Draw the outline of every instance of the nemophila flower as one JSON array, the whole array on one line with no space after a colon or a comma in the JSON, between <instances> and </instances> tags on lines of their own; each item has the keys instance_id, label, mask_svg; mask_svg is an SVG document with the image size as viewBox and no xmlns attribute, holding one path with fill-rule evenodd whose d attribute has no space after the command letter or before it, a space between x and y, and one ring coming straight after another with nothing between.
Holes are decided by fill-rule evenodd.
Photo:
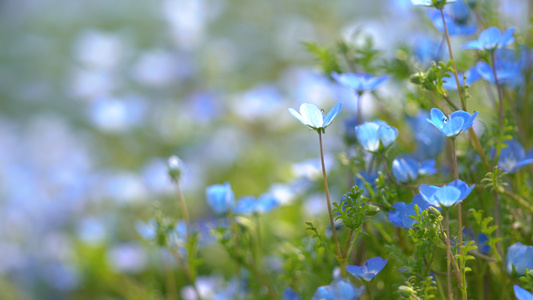
<instances>
[{"instance_id":1,"label":"nemophila flower","mask_svg":"<svg viewBox=\"0 0 533 300\"><path fill-rule=\"evenodd\" d=\"M522 288L517 285L513 285L515 286L513 287L515 295L518 300L533 300L533 294Z\"/></svg>"},{"instance_id":2,"label":"nemophila flower","mask_svg":"<svg viewBox=\"0 0 533 300\"><path fill-rule=\"evenodd\" d=\"M416 222L416 220L410 217L415 215L415 205L419 206L418 207L418 213L420 213L428 208L433 205L427 201L423 198L421 194L416 194L410 204L402 202L395 203L393 206L394 210L389 211L388 219L393 226L405 228L411 228Z\"/></svg>"},{"instance_id":3,"label":"nemophila flower","mask_svg":"<svg viewBox=\"0 0 533 300\"><path fill-rule=\"evenodd\" d=\"M395 127L389 126L385 121L378 120L371 122L366 122L362 124L355 127L356 135L358 141L361 146L367 151L372 153L376 153L384 150L390 147L398 135L398 131Z\"/></svg>"},{"instance_id":4,"label":"nemophila flower","mask_svg":"<svg viewBox=\"0 0 533 300\"><path fill-rule=\"evenodd\" d=\"M501 85L516 86L521 84L522 78L522 74L520 65L518 62L495 59L495 63L496 75L498 80L498 84ZM478 62L475 66L476 70L483 79L492 84L496 84L494 73L492 66L484 62Z\"/></svg>"},{"instance_id":5,"label":"nemophila flower","mask_svg":"<svg viewBox=\"0 0 533 300\"><path fill-rule=\"evenodd\" d=\"M374 77L372 75L363 73L359 74L351 73L345 73L339 74L335 72L332 72L331 75L339 84L348 88L354 89L356 92L361 93L365 91L372 90L376 89L382 84L388 80L388 76Z\"/></svg>"},{"instance_id":6,"label":"nemophila flower","mask_svg":"<svg viewBox=\"0 0 533 300\"><path fill-rule=\"evenodd\" d=\"M457 0L411 0L412 4L416 6L421 6L434 7L438 9L442 9L444 6L446 4L455 2Z\"/></svg>"},{"instance_id":7,"label":"nemophila flower","mask_svg":"<svg viewBox=\"0 0 533 300\"><path fill-rule=\"evenodd\" d=\"M210 186L206 190L207 199L208 203L217 215L223 215L230 211L233 205L235 199L234 194L229 183L223 184L218 184Z\"/></svg>"},{"instance_id":8,"label":"nemophila flower","mask_svg":"<svg viewBox=\"0 0 533 300\"><path fill-rule=\"evenodd\" d=\"M184 170L184 166L183 162L179 157L175 156L171 156L168 160L167 164L168 172L168 173L170 177L173 182L177 182L181 176Z\"/></svg>"},{"instance_id":9,"label":"nemophila flower","mask_svg":"<svg viewBox=\"0 0 533 300\"><path fill-rule=\"evenodd\" d=\"M237 214L247 215L254 214L262 214L270 211L279 205L278 201L272 194L266 193L257 198L250 196L242 197L236 204L233 211Z\"/></svg>"},{"instance_id":10,"label":"nemophila flower","mask_svg":"<svg viewBox=\"0 0 533 300\"><path fill-rule=\"evenodd\" d=\"M289 107L289 112L303 124L315 130L324 132L325 128L330 125L333 120L338 114L342 107L342 103L338 103L332 108L328 114L324 116L321 110L316 107L314 104L305 103L300 106L300 113Z\"/></svg>"},{"instance_id":11,"label":"nemophila flower","mask_svg":"<svg viewBox=\"0 0 533 300\"><path fill-rule=\"evenodd\" d=\"M380 257L374 257L364 262L362 266L350 265L346 267L346 271L353 275L353 276L357 277L366 282L370 281L384 268L388 261L388 259L384 259Z\"/></svg>"},{"instance_id":12,"label":"nemophila flower","mask_svg":"<svg viewBox=\"0 0 533 300\"><path fill-rule=\"evenodd\" d=\"M466 3L462 0L457 0L457 1L451 4L446 7L445 11L448 12L451 17L458 23L464 24L471 20L472 15L473 15L471 7Z\"/></svg>"},{"instance_id":13,"label":"nemophila flower","mask_svg":"<svg viewBox=\"0 0 533 300\"><path fill-rule=\"evenodd\" d=\"M440 41L435 40L427 37L419 37L415 38L411 44L413 49L413 53L415 57L420 62L425 65L429 65L431 62L441 60L443 55L447 54L443 52Z\"/></svg>"},{"instance_id":14,"label":"nemophila flower","mask_svg":"<svg viewBox=\"0 0 533 300\"><path fill-rule=\"evenodd\" d=\"M453 181L449 184L441 187L422 184L419 188L420 193L424 199L430 203L434 206L438 207L442 206L446 207L450 207L465 199L471 192L474 188L475 184L469 187L466 183L458 179Z\"/></svg>"},{"instance_id":15,"label":"nemophila flower","mask_svg":"<svg viewBox=\"0 0 533 300\"><path fill-rule=\"evenodd\" d=\"M533 269L533 246L523 245L520 241L512 245L507 249L506 264L506 269L509 274L512 274L513 268L515 269L518 275L524 275L526 269L531 270Z\"/></svg>"},{"instance_id":16,"label":"nemophila flower","mask_svg":"<svg viewBox=\"0 0 533 300\"><path fill-rule=\"evenodd\" d=\"M438 156L442 150L444 145L445 138L440 134L439 130L432 126L428 126L427 119L429 116L428 112L424 111L420 111L416 117L409 119L409 123L413 129L415 141L417 146L416 149L416 156L420 159L434 158Z\"/></svg>"},{"instance_id":17,"label":"nemophila flower","mask_svg":"<svg viewBox=\"0 0 533 300\"><path fill-rule=\"evenodd\" d=\"M467 49L476 49L481 50L490 51L503 48L508 45L514 42L513 36L515 28L513 27L506 30L503 34L497 27L491 27L481 32L477 40L470 41L461 47Z\"/></svg>"},{"instance_id":18,"label":"nemophila flower","mask_svg":"<svg viewBox=\"0 0 533 300\"><path fill-rule=\"evenodd\" d=\"M504 141L507 146L501 149L499 158L498 163L498 167L502 169L506 172L512 174L516 172L525 166L533 163L533 149L526 153L522 145L515 139ZM494 148L491 152L491 155L494 155Z\"/></svg>"},{"instance_id":19,"label":"nemophila flower","mask_svg":"<svg viewBox=\"0 0 533 300\"><path fill-rule=\"evenodd\" d=\"M474 120L478 113L470 114L467 112L460 110L456 111L451 114L449 118L439 109L435 108L432 108L430 114L430 119L427 119L428 122L432 124L446 137L454 139L458 135L464 131L468 130L473 124Z\"/></svg>"},{"instance_id":20,"label":"nemophila flower","mask_svg":"<svg viewBox=\"0 0 533 300\"><path fill-rule=\"evenodd\" d=\"M444 12L444 16L446 23L447 28L450 36L459 35L470 35L476 32L477 28L474 24L470 24L457 21L448 14ZM428 9L428 14L433 24L441 33L445 33L445 29L440 10L432 9Z\"/></svg>"},{"instance_id":21,"label":"nemophila flower","mask_svg":"<svg viewBox=\"0 0 533 300\"><path fill-rule=\"evenodd\" d=\"M401 183L405 183L416 180L419 175L436 174L435 164L435 160L427 160L420 162L415 159L411 157L398 157L393 160L392 167L392 172L396 180Z\"/></svg>"},{"instance_id":22,"label":"nemophila flower","mask_svg":"<svg viewBox=\"0 0 533 300\"><path fill-rule=\"evenodd\" d=\"M374 172L370 173L370 172L363 171L354 176L355 181L355 185L359 187L360 189L364 189L363 195L367 197L369 197L370 194L367 187L366 188L366 183L368 183L372 189L374 188L376 184L376 180L379 176L378 171Z\"/></svg>"},{"instance_id":23,"label":"nemophila flower","mask_svg":"<svg viewBox=\"0 0 533 300\"><path fill-rule=\"evenodd\" d=\"M339 280L334 280L330 285L326 286L322 286L318 288L313 297L312 300L353 300L357 299L364 294L364 287L358 288L347 280L345 279L341 279Z\"/></svg>"},{"instance_id":24,"label":"nemophila flower","mask_svg":"<svg viewBox=\"0 0 533 300\"><path fill-rule=\"evenodd\" d=\"M301 296L296 293L292 288L288 287L283 291L282 298L282 300L301 300Z\"/></svg>"}]
</instances>

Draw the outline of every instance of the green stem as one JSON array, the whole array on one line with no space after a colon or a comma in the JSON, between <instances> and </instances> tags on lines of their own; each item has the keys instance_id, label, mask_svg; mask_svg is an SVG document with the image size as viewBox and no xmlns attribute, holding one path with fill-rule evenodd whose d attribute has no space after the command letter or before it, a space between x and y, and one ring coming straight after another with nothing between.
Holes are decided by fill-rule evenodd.
<instances>
[{"instance_id":1,"label":"green stem","mask_svg":"<svg viewBox=\"0 0 533 300\"><path fill-rule=\"evenodd\" d=\"M490 52L492 63L492 68L495 82L498 93L499 103L499 122L500 128L503 128L503 93L498 80L496 68L495 63L495 58L494 54L495 50L491 51Z\"/></svg>"},{"instance_id":2,"label":"green stem","mask_svg":"<svg viewBox=\"0 0 533 300\"><path fill-rule=\"evenodd\" d=\"M459 255L462 255L463 240L462 231L463 227L462 222L462 211L461 202L457 203L458 217L458 245ZM463 300L467 299L466 273L465 264L466 263L462 262L460 272L461 270L461 279L462 285L461 292ZM459 180L458 174L458 170L456 153L455 140L451 138L452 146L452 152L454 168L454 172L455 180Z\"/></svg>"},{"instance_id":3,"label":"green stem","mask_svg":"<svg viewBox=\"0 0 533 300\"><path fill-rule=\"evenodd\" d=\"M320 154L322 169L324 183L327 202L329 218L330 218L330 224L332 228L332 233L335 243L336 247L337 257L341 261L343 257L341 252L339 243L335 226L334 219L332 211L328 185L326 172L324 158L323 150L322 135L321 131L318 131L319 139L320 150ZM341 274L342 278L346 278L346 270L341 268Z\"/></svg>"},{"instance_id":4,"label":"green stem","mask_svg":"<svg viewBox=\"0 0 533 300\"><path fill-rule=\"evenodd\" d=\"M446 221L446 232L447 232L445 236L446 240L447 254L447 282L448 296L450 300L453 300L453 294L451 280L451 259L452 259L451 255L451 251L450 242L448 237L449 229L449 219L448 212L446 212L445 223Z\"/></svg>"},{"instance_id":5,"label":"green stem","mask_svg":"<svg viewBox=\"0 0 533 300\"><path fill-rule=\"evenodd\" d=\"M357 107L357 125L363 124L362 123L362 102L361 95L362 97L362 92L355 91L356 95Z\"/></svg>"}]
</instances>

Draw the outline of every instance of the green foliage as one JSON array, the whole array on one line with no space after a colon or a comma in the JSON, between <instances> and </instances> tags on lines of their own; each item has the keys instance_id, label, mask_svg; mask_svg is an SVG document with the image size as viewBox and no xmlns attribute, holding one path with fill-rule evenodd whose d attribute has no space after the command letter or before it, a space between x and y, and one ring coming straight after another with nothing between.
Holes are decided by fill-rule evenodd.
<instances>
[{"instance_id":1,"label":"green foliage","mask_svg":"<svg viewBox=\"0 0 533 300\"><path fill-rule=\"evenodd\" d=\"M377 206L371 205L365 203L368 199L362 195L365 189L360 189L356 186L353 186L351 192L345 194L340 204L336 203L333 203L334 206L333 213L338 215L335 220L341 220L346 227L355 231L360 229L364 222L368 220L368 217L374 216L380 211Z\"/></svg>"},{"instance_id":2,"label":"green foliage","mask_svg":"<svg viewBox=\"0 0 533 300\"><path fill-rule=\"evenodd\" d=\"M492 252L496 257L499 262L501 258L496 248L496 244L502 239L493 237L493 233L495 232L498 227L497 225L488 225L494 220L491 216L483 218L483 211L481 210L470 209L470 214L474 219L477 226L479 226L481 232L486 235L488 239L487 243L490 247Z\"/></svg>"},{"instance_id":3,"label":"green foliage","mask_svg":"<svg viewBox=\"0 0 533 300\"><path fill-rule=\"evenodd\" d=\"M375 194L372 200L383 205L388 208L392 207L392 203L397 202L398 196L395 188L391 186L385 178L383 173L379 173L379 175L375 183Z\"/></svg>"},{"instance_id":4,"label":"green foliage","mask_svg":"<svg viewBox=\"0 0 533 300\"><path fill-rule=\"evenodd\" d=\"M346 61L350 70L354 72L363 71L369 73L375 73L377 70L377 66L376 62L379 61L379 51L375 49L374 41L371 35L364 35L363 29L359 28L353 33L352 38L353 42L339 41L337 44L338 51Z\"/></svg>"},{"instance_id":5,"label":"green foliage","mask_svg":"<svg viewBox=\"0 0 533 300\"><path fill-rule=\"evenodd\" d=\"M414 243L418 246L424 245L428 242L442 249L446 249L446 243L442 240L442 236L440 231L440 227L439 223L444 219L438 210L430 208L420 212L418 207L419 206L415 205L415 215L411 216L411 218L415 219L416 223L414 224L412 229L409 229L409 236Z\"/></svg>"},{"instance_id":6,"label":"green foliage","mask_svg":"<svg viewBox=\"0 0 533 300\"><path fill-rule=\"evenodd\" d=\"M336 54L333 50L326 46L321 46L315 43L309 42L302 43L308 52L309 52L315 56L317 62L321 67L323 72L328 75L332 72L342 72L338 63Z\"/></svg>"},{"instance_id":7,"label":"green foliage","mask_svg":"<svg viewBox=\"0 0 533 300\"><path fill-rule=\"evenodd\" d=\"M452 64L451 60L447 65L442 62L437 63L433 62L432 66L425 72L419 72L411 76L411 82L418 85L427 90L443 96L446 95L446 89L443 88L443 78L450 77L449 72L453 72Z\"/></svg>"},{"instance_id":8,"label":"green foliage","mask_svg":"<svg viewBox=\"0 0 533 300\"><path fill-rule=\"evenodd\" d=\"M305 224L307 225L306 230L309 230L313 232L312 238L316 239L318 244L317 243L317 248L324 247L327 249L327 244L320 233L319 233L317 228L314 226L312 222L308 221L306 221Z\"/></svg>"},{"instance_id":9,"label":"green foliage","mask_svg":"<svg viewBox=\"0 0 533 300\"><path fill-rule=\"evenodd\" d=\"M406 280L404 284L399 287L397 292L399 296L398 300L399 299L406 300L414 300L431 299L435 298L434 292L436 291L435 282L432 277L429 276L423 279L419 277L415 276L411 276Z\"/></svg>"},{"instance_id":10,"label":"green foliage","mask_svg":"<svg viewBox=\"0 0 533 300\"><path fill-rule=\"evenodd\" d=\"M487 173L485 178L480 181L484 184L485 184L485 188L490 189L497 192L501 194L502 193L504 192L505 188L508 184L504 180L503 176L504 177L507 173L495 166L493 170L493 172L489 172Z\"/></svg>"},{"instance_id":11,"label":"green foliage","mask_svg":"<svg viewBox=\"0 0 533 300\"><path fill-rule=\"evenodd\" d=\"M522 284L521 283L521 287L526 289L530 291L533 291L533 270L528 270L527 268L523 277L522 275L519 279Z\"/></svg>"},{"instance_id":12,"label":"green foliage","mask_svg":"<svg viewBox=\"0 0 533 300\"><path fill-rule=\"evenodd\" d=\"M471 267L466 267L466 264L468 260L475 260L475 257L471 255L468 255L468 252L472 251L478 248L478 247L474 245L475 241L468 241L465 245L461 247L462 250L460 254L455 255L456 260L458 260L460 265L460 269L465 271L462 273L464 274L471 271Z\"/></svg>"}]
</instances>

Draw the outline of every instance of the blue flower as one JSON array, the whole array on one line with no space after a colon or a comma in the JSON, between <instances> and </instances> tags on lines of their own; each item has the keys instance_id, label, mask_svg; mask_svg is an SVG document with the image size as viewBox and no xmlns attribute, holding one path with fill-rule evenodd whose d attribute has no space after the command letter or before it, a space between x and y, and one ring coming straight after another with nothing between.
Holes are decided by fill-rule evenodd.
<instances>
[{"instance_id":1,"label":"blue flower","mask_svg":"<svg viewBox=\"0 0 533 300\"><path fill-rule=\"evenodd\" d=\"M454 3L448 6L447 5L446 11L448 11L451 17L458 23L459 23L463 24L468 22L471 18L470 18L473 14L472 15L472 10L469 5L462 0L459 0Z\"/></svg>"},{"instance_id":2,"label":"blue flower","mask_svg":"<svg viewBox=\"0 0 533 300\"><path fill-rule=\"evenodd\" d=\"M498 167L503 169L506 172L512 174L516 172L525 166L533 163L533 149L528 152L527 155L522 145L515 139L505 141L506 147L501 149L498 163Z\"/></svg>"},{"instance_id":3,"label":"blue flower","mask_svg":"<svg viewBox=\"0 0 533 300\"><path fill-rule=\"evenodd\" d=\"M411 157L398 157L393 160L392 166L392 170L393 174L397 181L401 183L405 183L416 180L419 175L434 174L436 173L435 164L435 160L426 160L422 162L419 162L415 159Z\"/></svg>"},{"instance_id":4,"label":"blue flower","mask_svg":"<svg viewBox=\"0 0 533 300\"><path fill-rule=\"evenodd\" d=\"M444 15L449 35L451 36L456 35L470 35L476 32L477 28L475 25L457 21L445 12ZM442 16L440 11L435 9L428 9L428 15L434 25L441 33L445 33L445 29L444 24L442 20Z\"/></svg>"},{"instance_id":5,"label":"blue flower","mask_svg":"<svg viewBox=\"0 0 533 300\"><path fill-rule=\"evenodd\" d=\"M359 93L369 90L373 90L380 86L383 83L388 80L388 76L374 77L368 74L364 74L346 73L339 74L335 72L332 72L331 75L340 85L353 89Z\"/></svg>"},{"instance_id":6,"label":"blue flower","mask_svg":"<svg viewBox=\"0 0 533 300\"><path fill-rule=\"evenodd\" d=\"M513 36L515 28L514 27L508 28L502 35L501 30L495 27L491 27L481 32L477 40L467 42L462 48L467 49L475 49L491 51L496 49L500 49L514 42Z\"/></svg>"},{"instance_id":7,"label":"blue flower","mask_svg":"<svg viewBox=\"0 0 533 300\"><path fill-rule=\"evenodd\" d=\"M406 204L402 202L395 203L393 206L394 210L389 211L388 218L392 225L398 227L407 228L411 228L416 222L416 220L410 217L415 215L415 205L419 206L418 207L418 213L420 213L428 208L432 205L427 201L423 198L421 194L416 194L410 204Z\"/></svg>"},{"instance_id":8,"label":"blue flower","mask_svg":"<svg viewBox=\"0 0 533 300\"><path fill-rule=\"evenodd\" d=\"M443 148L444 142L444 138L436 128L432 126L427 126L427 120L426 120L429 115L426 111L421 111L415 118L411 118L409 122L415 134L414 138L417 145L417 149L416 154L419 159L435 158L439 155Z\"/></svg>"},{"instance_id":9,"label":"blue flower","mask_svg":"<svg viewBox=\"0 0 533 300\"><path fill-rule=\"evenodd\" d=\"M269 193L262 194L258 199L251 196L247 196L240 199L235 206L234 211L237 214L247 215L252 214L260 214L265 213L270 211L279 205L278 201L273 195Z\"/></svg>"},{"instance_id":10,"label":"blue flower","mask_svg":"<svg viewBox=\"0 0 533 300\"><path fill-rule=\"evenodd\" d=\"M325 117L320 109L318 109L314 104L305 103L300 106L300 113L289 107L289 112L303 124L315 130L324 132L325 128L330 125L333 120L339 113L342 107L342 103L337 103Z\"/></svg>"},{"instance_id":11,"label":"blue flower","mask_svg":"<svg viewBox=\"0 0 533 300\"><path fill-rule=\"evenodd\" d=\"M223 184L218 184L210 186L206 190L207 199L208 203L217 215L223 215L230 211L233 205L235 198L234 194L229 183Z\"/></svg>"},{"instance_id":12,"label":"blue flower","mask_svg":"<svg viewBox=\"0 0 533 300\"><path fill-rule=\"evenodd\" d=\"M422 6L435 7L439 9L442 9L445 4L452 3L456 1L457 0L411 0L412 4L416 6Z\"/></svg>"},{"instance_id":13,"label":"blue flower","mask_svg":"<svg viewBox=\"0 0 533 300\"><path fill-rule=\"evenodd\" d=\"M506 269L509 274L512 274L513 266L516 271L518 275L524 275L526 269L533 270L533 246L523 245L522 243L518 242L512 245L507 249L506 264Z\"/></svg>"},{"instance_id":14,"label":"blue flower","mask_svg":"<svg viewBox=\"0 0 533 300\"><path fill-rule=\"evenodd\" d=\"M513 287L515 295L518 300L533 300L533 294L530 293L526 290L522 288L517 285L513 285L515 286Z\"/></svg>"},{"instance_id":15,"label":"blue flower","mask_svg":"<svg viewBox=\"0 0 533 300\"><path fill-rule=\"evenodd\" d=\"M288 287L283 291L282 298L282 300L301 300L300 294L299 296L292 288Z\"/></svg>"},{"instance_id":16,"label":"blue flower","mask_svg":"<svg viewBox=\"0 0 533 300\"><path fill-rule=\"evenodd\" d=\"M443 206L448 207L453 206L459 202L465 199L471 192L474 188L475 184L469 187L466 183L458 179L453 181L449 184L445 186L441 187L435 186L430 186L423 184L419 187L420 194L424 197L424 199L433 205L438 207Z\"/></svg>"},{"instance_id":17,"label":"blue flower","mask_svg":"<svg viewBox=\"0 0 533 300\"><path fill-rule=\"evenodd\" d=\"M458 135L464 131L468 130L473 124L473 122L478 113L478 111L471 115L467 112L460 110L456 111L451 114L449 118L439 109L435 108L432 108L430 114L430 119L427 119L428 122L432 124L446 137L454 139Z\"/></svg>"},{"instance_id":18,"label":"blue flower","mask_svg":"<svg viewBox=\"0 0 533 300\"><path fill-rule=\"evenodd\" d=\"M503 85L507 85L514 86L519 85L522 80L522 74L520 69L520 65L518 62L510 61L504 61L499 59L495 59L496 74L498 80L498 84ZM488 82L492 84L496 83L494 76L494 71L491 65L484 62L478 62L475 67L480 76Z\"/></svg>"},{"instance_id":19,"label":"blue flower","mask_svg":"<svg viewBox=\"0 0 533 300\"><path fill-rule=\"evenodd\" d=\"M364 287L358 288L347 280L345 278L340 280L334 280L330 285L326 286L322 286L318 288L313 297L312 300L353 300L357 299L364 294Z\"/></svg>"},{"instance_id":20,"label":"blue flower","mask_svg":"<svg viewBox=\"0 0 533 300\"><path fill-rule=\"evenodd\" d=\"M463 74L462 72L458 72L458 76L461 86L464 86L465 83L470 86L471 85L481 78L481 75L476 67L472 67L472 68L468 70ZM448 90L457 90L457 83L453 74L454 73L447 73L451 76L449 77L444 77L443 80L443 87Z\"/></svg>"},{"instance_id":21,"label":"blue flower","mask_svg":"<svg viewBox=\"0 0 533 300\"><path fill-rule=\"evenodd\" d=\"M360 125L355 127L356 135L358 141L361 146L367 151L372 153L376 153L385 149L389 148L396 138L398 134L398 130L394 127L390 126L385 122L380 120L377 120L373 122L366 122Z\"/></svg>"},{"instance_id":22,"label":"blue flower","mask_svg":"<svg viewBox=\"0 0 533 300\"><path fill-rule=\"evenodd\" d=\"M355 185L359 187L360 189L364 189L363 195L367 197L371 196L370 195L368 188L365 187L365 183L367 183L371 186L372 190L374 188L376 184L375 182L376 180L379 176L378 172L368 173L370 172L363 171L354 176L355 180Z\"/></svg>"},{"instance_id":23,"label":"blue flower","mask_svg":"<svg viewBox=\"0 0 533 300\"><path fill-rule=\"evenodd\" d=\"M488 254L491 248L489 244L488 243L488 236L483 233L478 233L476 236L474 233L471 229L465 228L463 230L463 235L465 239L474 240L475 243L478 248L477 250L481 253L484 254Z\"/></svg>"},{"instance_id":24,"label":"blue flower","mask_svg":"<svg viewBox=\"0 0 533 300\"><path fill-rule=\"evenodd\" d=\"M350 265L346 267L346 271L353 275L353 276L357 277L366 282L370 281L384 268L388 261L388 259L384 259L380 257L374 257L364 262L362 266Z\"/></svg>"}]
</instances>

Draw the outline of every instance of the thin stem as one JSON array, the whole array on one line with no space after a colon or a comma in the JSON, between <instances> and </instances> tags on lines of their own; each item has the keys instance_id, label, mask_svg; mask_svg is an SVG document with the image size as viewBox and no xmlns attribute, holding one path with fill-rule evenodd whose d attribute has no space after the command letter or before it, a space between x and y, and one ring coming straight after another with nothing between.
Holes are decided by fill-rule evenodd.
<instances>
[{"instance_id":1,"label":"thin stem","mask_svg":"<svg viewBox=\"0 0 533 300\"><path fill-rule=\"evenodd\" d=\"M456 104L452 102L446 94L443 94L442 97L447 103L449 105L455 110L459 110L459 108Z\"/></svg>"},{"instance_id":2,"label":"thin stem","mask_svg":"<svg viewBox=\"0 0 533 300\"><path fill-rule=\"evenodd\" d=\"M372 290L370 284L367 284L366 286L371 300L374 300L374 298Z\"/></svg>"},{"instance_id":3,"label":"thin stem","mask_svg":"<svg viewBox=\"0 0 533 300\"><path fill-rule=\"evenodd\" d=\"M165 297L169 300L175 299L177 295L177 289L175 281L174 273L171 267L163 262L163 253L161 250L159 258L160 260L161 266L165 271L166 272L165 276L167 291L167 297Z\"/></svg>"},{"instance_id":4,"label":"thin stem","mask_svg":"<svg viewBox=\"0 0 533 300\"><path fill-rule=\"evenodd\" d=\"M450 268L451 264L451 258L452 260L451 253L450 242L448 237L449 229L449 219L448 212L446 212L446 216L445 220L446 224L446 230L447 234L445 236L446 240L447 252L447 286L449 299L452 300L453 298L453 294L451 282L451 272Z\"/></svg>"},{"instance_id":5,"label":"thin stem","mask_svg":"<svg viewBox=\"0 0 533 300\"><path fill-rule=\"evenodd\" d=\"M201 300L202 299L198 288L195 283L194 278L190 269L184 259L181 255L178 250L174 250L176 251L170 251L182 267L184 271L186 277L189 282L192 286L197 296L197 299Z\"/></svg>"},{"instance_id":6,"label":"thin stem","mask_svg":"<svg viewBox=\"0 0 533 300\"><path fill-rule=\"evenodd\" d=\"M179 202L181 214L186 224L187 237L186 237L188 242L189 240L189 236L192 234L191 229L191 224L187 205L181 186L180 182L178 180L177 184L178 202Z\"/></svg>"},{"instance_id":7,"label":"thin stem","mask_svg":"<svg viewBox=\"0 0 533 300\"><path fill-rule=\"evenodd\" d=\"M355 91L357 104L357 125L363 124L362 123L362 102L361 95L362 97L362 92Z\"/></svg>"},{"instance_id":8,"label":"thin stem","mask_svg":"<svg viewBox=\"0 0 533 300\"><path fill-rule=\"evenodd\" d=\"M443 9L440 10L445 32L446 37L450 58L452 63L453 71L457 86L459 95L461 100L462 107L466 112L466 101L465 101L458 75L453 54L453 52L449 35L448 29L446 23L444 14Z\"/></svg>"},{"instance_id":9,"label":"thin stem","mask_svg":"<svg viewBox=\"0 0 533 300\"><path fill-rule=\"evenodd\" d=\"M494 193L494 219L496 226L497 224L496 231L496 238L499 239L501 238L500 225L501 227L500 221L500 217L499 206L500 208L499 201L499 195L495 190ZM501 246L501 242L499 240L496 244L496 248L497 256L500 256L502 252Z\"/></svg>"},{"instance_id":10,"label":"thin stem","mask_svg":"<svg viewBox=\"0 0 533 300\"><path fill-rule=\"evenodd\" d=\"M331 202L330 198L326 172L324 159L322 139L322 133L318 130L319 138L320 150L320 154L324 183L327 202L329 216L330 220L330 224L332 228L333 237L335 242L338 259L342 259L343 257L340 248L338 240L331 206ZM341 269L341 274L345 274L346 271ZM346 276L342 276L343 278Z\"/></svg>"},{"instance_id":11,"label":"thin stem","mask_svg":"<svg viewBox=\"0 0 533 300\"><path fill-rule=\"evenodd\" d=\"M354 230L350 229L347 239L345 243L344 249L342 255L343 258L346 258L348 255L348 253L352 239L354 232Z\"/></svg>"},{"instance_id":12,"label":"thin stem","mask_svg":"<svg viewBox=\"0 0 533 300\"><path fill-rule=\"evenodd\" d=\"M257 251L257 255L260 261L261 261L262 257L263 246L262 243L261 232L260 221L260 217L259 213L254 213L255 216L256 226L257 246L258 244Z\"/></svg>"},{"instance_id":13,"label":"thin stem","mask_svg":"<svg viewBox=\"0 0 533 300\"><path fill-rule=\"evenodd\" d=\"M503 93L498 80L496 68L495 63L495 59L494 52L496 51L491 51L490 54L491 54L492 64L492 68L496 86L498 92L499 104L499 123L500 127L503 127Z\"/></svg>"}]
</instances>

